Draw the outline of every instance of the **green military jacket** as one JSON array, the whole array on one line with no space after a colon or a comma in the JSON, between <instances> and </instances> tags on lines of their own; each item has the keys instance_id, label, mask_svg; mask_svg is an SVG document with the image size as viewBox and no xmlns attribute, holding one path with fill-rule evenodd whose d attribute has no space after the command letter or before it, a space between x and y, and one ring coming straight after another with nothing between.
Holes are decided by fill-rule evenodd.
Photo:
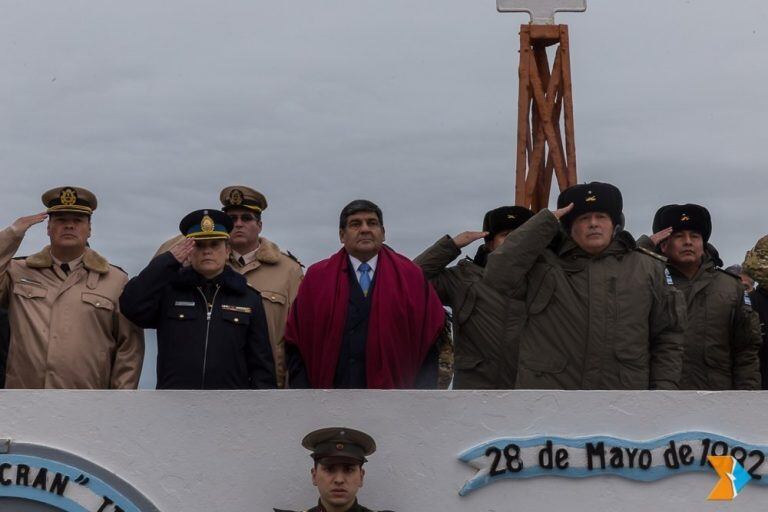
<instances>
[{"instance_id":1,"label":"green military jacket","mask_svg":"<svg viewBox=\"0 0 768 512\"><path fill-rule=\"evenodd\" d=\"M484 281L484 267L469 258L462 260L454 267L446 267L462 253L449 236L445 236L413 260L422 268L426 277L434 287L443 304L452 309L454 344L454 372L453 388L458 389L506 389L514 387L517 368L517 339L524 315L524 304L520 301L509 301L506 296Z\"/></svg>"},{"instance_id":2,"label":"green military jacket","mask_svg":"<svg viewBox=\"0 0 768 512\"><path fill-rule=\"evenodd\" d=\"M606 250L592 258L561 230L559 220L548 210L542 210L507 237L506 241L488 257L486 276L494 275L488 282L502 290L510 290L511 296L525 301L527 317L520 336L519 363L516 387L541 389L677 389L681 375L685 321L685 306L682 294L667 282L664 263L657 256L640 251L628 232L620 231Z\"/></svg>"},{"instance_id":3,"label":"green military jacket","mask_svg":"<svg viewBox=\"0 0 768 512\"><path fill-rule=\"evenodd\" d=\"M362 506L356 501L354 505L346 512L376 512ZM309 509L305 510L301 512L326 512L322 505L318 501L318 505ZM295 512L293 511L278 509L272 509L276 512ZM380 511L383 512L392 512L390 511Z\"/></svg>"},{"instance_id":4,"label":"green military jacket","mask_svg":"<svg viewBox=\"0 0 768 512\"><path fill-rule=\"evenodd\" d=\"M688 325L684 340L684 359L680 388L699 390L761 389L759 352L762 342L758 315L745 301L745 290L738 276L732 275L719 268L722 264L716 249L707 243L704 260L698 272L690 280L670 265L669 271L676 287L682 291L686 297ZM638 244L652 250L653 244L648 237L644 236L638 240Z\"/></svg>"}]
</instances>

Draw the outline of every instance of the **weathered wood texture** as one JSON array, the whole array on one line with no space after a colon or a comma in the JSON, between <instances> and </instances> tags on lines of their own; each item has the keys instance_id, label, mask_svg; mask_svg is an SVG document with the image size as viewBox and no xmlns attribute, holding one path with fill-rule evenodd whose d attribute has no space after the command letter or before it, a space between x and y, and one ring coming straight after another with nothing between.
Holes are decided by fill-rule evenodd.
<instances>
[{"instance_id":1,"label":"weathered wood texture","mask_svg":"<svg viewBox=\"0 0 768 512\"><path fill-rule=\"evenodd\" d=\"M520 33L520 50L515 204L537 211L548 206L553 173L561 191L577 182L572 90L567 25L522 25ZM555 46L553 65L550 67L547 49L551 46Z\"/></svg>"}]
</instances>

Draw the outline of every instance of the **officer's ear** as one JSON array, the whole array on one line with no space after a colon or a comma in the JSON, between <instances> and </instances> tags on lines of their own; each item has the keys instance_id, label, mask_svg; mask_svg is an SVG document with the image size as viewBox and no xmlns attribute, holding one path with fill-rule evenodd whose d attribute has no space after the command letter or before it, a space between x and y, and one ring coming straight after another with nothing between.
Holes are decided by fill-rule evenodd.
<instances>
[{"instance_id":1,"label":"officer's ear","mask_svg":"<svg viewBox=\"0 0 768 512\"><path fill-rule=\"evenodd\" d=\"M311 468L311 472L312 482L314 486L317 486L317 464L316 462L313 468Z\"/></svg>"},{"instance_id":2,"label":"officer's ear","mask_svg":"<svg viewBox=\"0 0 768 512\"><path fill-rule=\"evenodd\" d=\"M360 487L363 487L365 472L364 468L361 465L360 470Z\"/></svg>"}]
</instances>

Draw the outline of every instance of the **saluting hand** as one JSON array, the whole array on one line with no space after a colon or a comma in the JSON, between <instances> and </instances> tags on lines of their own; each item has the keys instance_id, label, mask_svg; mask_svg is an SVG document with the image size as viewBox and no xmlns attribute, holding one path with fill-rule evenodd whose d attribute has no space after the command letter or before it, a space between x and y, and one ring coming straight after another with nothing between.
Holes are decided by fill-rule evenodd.
<instances>
[{"instance_id":1,"label":"saluting hand","mask_svg":"<svg viewBox=\"0 0 768 512\"><path fill-rule=\"evenodd\" d=\"M658 246L659 244L670 236L673 230L671 226L653 234L649 237L654 244L654 245Z\"/></svg>"},{"instance_id":2,"label":"saluting hand","mask_svg":"<svg viewBox=\"0 0 768 512\"><path fill-rule=\"evenodd\" d=\"M10 225L11 229L18 235L24 235L29 228L34 225L43 222L49 216L46 212L36 214L19 218Z\"/></svg>"},{"instance_id":3,"label":"saluting hand","mask_svg":"<svg viewBox=\"0 0 768 512\"><path fill-rule=\"evenodd\" d=\"M482 238L488 235L488 232L482 231L465 231L451 238L458 249L464 248L473 242Z\"/></svg>"},{"instance_id":4,"label":"saluting hand","mask_svg":"<svg viewBox=\"0 0 768 512\"><path fill-rule=\"evenodd\" d=\"M184 238L174 245L169 251L174 257L177 261L183 265L187 261L195 246L195 240L190 238Z\"/></svg>"},{"instance_id":5,"label":"saluting hand","mask_svg":"<svg viewBox=\"0 0 768 512\"><path fill-rule=\"evenodd\" d=\"M568 205L562 208L555 210L553 213L558 220L560 219L569 213L574 207L574 203L569 203Z\"/></svg>"}]
</instances>

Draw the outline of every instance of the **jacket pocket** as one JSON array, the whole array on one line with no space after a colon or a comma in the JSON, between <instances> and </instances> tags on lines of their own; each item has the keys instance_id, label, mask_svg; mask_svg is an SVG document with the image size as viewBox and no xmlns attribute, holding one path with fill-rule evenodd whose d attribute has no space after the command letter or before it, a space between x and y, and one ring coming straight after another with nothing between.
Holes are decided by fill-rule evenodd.
<instances>
[{"instance_id":1,"label":"jacket pocket","mask_svg":"<svg viewBox=\"0 0 768 512\"><path fill-rule=\"evenodd\" d=\"M616 347L614 354L618 364L618 369L619 379L623 389L648 389L650 386L649 363L649 355L643 346L636 347L632 346L621 345Z\"/></svg>"},{"instance_id":2,"label":"jacket pocket","mask_svg":"<svg viewBox=\"0 0 768 512\"><path fill-rule=\"evenodd\" d=\"M260 293L263 300L265 300L271 303L276 304L283 305L287 303L287 298L285 295L278 292L270 291L261 291Z\"/></svg>"},{"instance_id":3,"label":"jacket pocket","mask_svg":"<svg viewBox=\"0 0 768 512\"><path fill-rule=\"evenodd\" d=\"M47 296L47 288L43 285L38 285L26 284L22 282L15 282L13 290L15 295L27 299L43 298Z\"/></svg>"},{"instance_id":4,"label":"jacket pocket","mask_svg":"<svg viewBox=\"0 0 768 512\"><path fill-rule=\"evenodd\" d=\"M535 359L529 358L521 359L520 364L532 372L541 373L549 373L553 374L562 373L567 365L567 358L560 356L556 356L548 359L539 358Z\"/></svg>"},{"instance_id":5,"label":"jacket pocket","mask_svg":"<svg viewBox=\"0 0 768 512\"><path fill-rule=\"evenodd\" d=\"M110 299L100 295L94 293L88 292L82 292L81 297L82 301L90 304L98 309L101 309L109 311L113 311L115 308L114 303Z\"/></svg>"},{"instance_id":6,"label":"jacket pocket","mask_svg":"<svg viewBox=\"0 0 768 512\"><path fill-rule=\"evenodd\" d=\"M225 321L235 325L241 325L245 326L249 325L250 321L250 315L243 313L236 312L232 311L228 311L224 310L222 313L222 319Z\"/></svg>"}]
</instances>

